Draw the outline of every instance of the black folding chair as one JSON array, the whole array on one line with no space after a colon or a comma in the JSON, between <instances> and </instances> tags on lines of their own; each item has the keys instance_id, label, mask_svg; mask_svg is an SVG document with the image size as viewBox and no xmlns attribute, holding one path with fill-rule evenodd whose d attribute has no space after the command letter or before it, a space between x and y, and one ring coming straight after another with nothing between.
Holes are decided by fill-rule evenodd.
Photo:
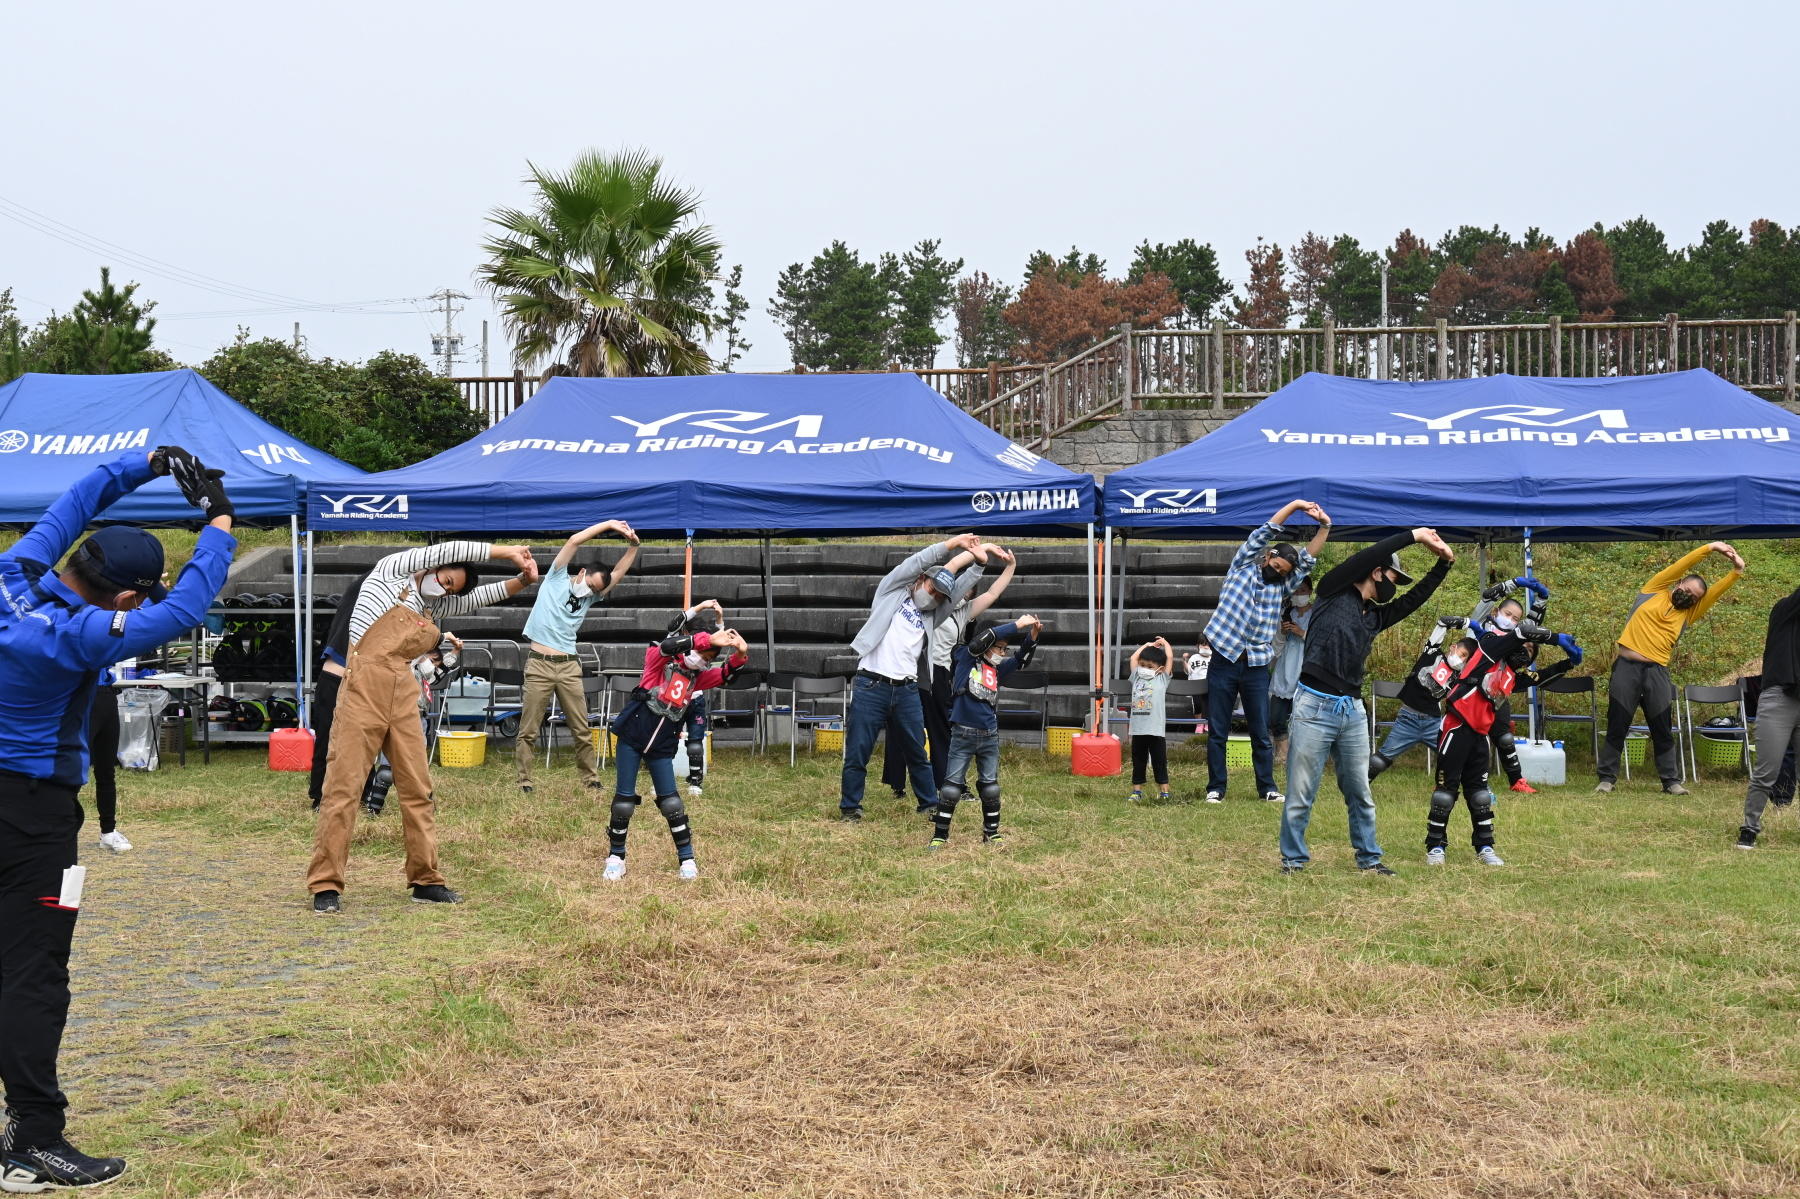
<instances>
[{"instance_id":1,"label":"black folding chair","mask_svg":"<svg viewBox=\"0 0 1800 1199\"><path fill-rule=\"evenodd\" d=\"M1204 703L1208 692L1208 681L1204 678L1193 679L1172 679L1167 690L1167 697L1188 697L1191 701L1191 714L1185 718L1166 713L1165 732L1178 731L1197 736L1197 722L1207 716ZM1184 727L1177 728L1178 724Z\"/></svg>"},{"instance_id":2,"label":"black folding chair","mask_svg":"<svg viewBox=\"0 0 1800 1199\"><path fill-rule=\"evenodd\" d=\"M1011 675L1002 683L1003 695L1007 690L1034 694L1034 703L1029 702L1022 706L1002 706L997 702L997 717L1014 727L1035 728L1040 732L1041 747L1048 750L1047 721L1048 694L1050 679L1047 671L1018 670Z\"/></svg>"},{"instance_id":3,"label":"black folding chair","mask_svg":"<svg viewBox=\"0 0 1800 1199\"><path fill-rule=\"evenodd\" d=\"M749 719L751 728L753 752L761 752L763 748L761 712L763 708L768 672L760 669L745 669L740 671L727 683L709 694L708 714L717 731L717 722L721 720ZM747 705L742 701L730 704L724 702L726 696L749 696Z\"/></svg>"},{"instance_id":4,"label":"black folding chair","mask_svg":"<svg viewBox=\"0 0 1800 1199\"><path fill-rule=\"evenodd\" d=\"M1558 712L1551 709L1545 699L1541 704L1542 718L1547 733L1550 725L1556 723L1586 724L1589 728L1592 754L1598 760L1599 720L1595 679L1590 676L1577 677L1561 676L1539 686L1540 695L1586 695L1589 700L1590 711L1586 715L1575 712Z\"/></svg>"}]
</instances>

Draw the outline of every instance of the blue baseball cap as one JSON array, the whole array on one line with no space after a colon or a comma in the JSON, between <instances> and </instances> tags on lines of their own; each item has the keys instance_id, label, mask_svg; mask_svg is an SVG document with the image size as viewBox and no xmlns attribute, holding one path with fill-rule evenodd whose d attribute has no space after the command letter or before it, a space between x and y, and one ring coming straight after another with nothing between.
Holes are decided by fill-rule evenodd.
<instances>
[{"instance_id":1,"label":"blue baseball cap","mask_svg":"<svg viewBox=\"0 0 1800 1199\"><path fill-rule=\"evenodd\" d=\"M165 561L163 546L154 536L142 530L120 526L110 526L98 530L87 539L76 553L84 558L92 571L121 589L144 592L152 602L161 602L167 595L167 588L160 583Z\"/></svg>"},{"instance_id":2,"label":"blue baseball cap","mask_svg":"<svg viewBox=\"0 0 1800 1199\"><path fill-rule=\"evenodd\" d=\"M956 579L956 575L946 567L940 566L928 572L926 577L931 586L944 596L949 597L952 593Z\"/></svg>"}]
</instances>

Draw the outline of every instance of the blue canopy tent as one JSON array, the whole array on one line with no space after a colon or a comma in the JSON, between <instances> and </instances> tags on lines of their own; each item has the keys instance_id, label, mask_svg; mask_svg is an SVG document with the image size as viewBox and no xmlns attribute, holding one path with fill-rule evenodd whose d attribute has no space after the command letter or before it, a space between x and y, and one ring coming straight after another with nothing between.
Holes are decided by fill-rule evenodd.
<instances>
[{"instance_id":1,"label":"blue canopy tent","mask_svg":"<svg viewBox=\"0 0 1800 1199\"><path fill-rule=\"evenodd\" d=\"M823 536L957 527L1013 536L1086 533L1092 551L1096 493L1093 480L1046 461L968 416L911 373L791 376L723 375L637 379L553 378L519 409L470 441L407 468L353 478L320 480L307 489L310 528L365 531L578 530L603 517L626 519L646 535L760 535L764 540L765 609L774 646L767 538L793 534Z\"/></svg>"},{"instance_id":2,"label":"blue canopy tent","mask_svg":"<svg viewBox=\"0 0 1800 1199\"><path fill-rule=\"evenodd\" d=\"M1471 380L1413 383L1360 380L1309 373L1197 442L1111 475L1105 482L1103 509L1108 541L1115 530L1157 537L1241 538L1294 497L1316 500L1334 520L1334 537L1368 541L1423 524L1477 543L1539 539L1579 541L1800 535L1800 418L1702 369L1631 378L1557 379L1503 375Z\"/></svg>"},{"instance_id":3,"label":"blue canopy tent","mask_svg":"<svg viewBox=\"0 0 1800 1199\"><path fill-rule=\"evenodd\" d=\"M192 370L120 375L58 375L30 373L0 387L0 524L31 525L79 476L127 451L147 453L163 444L182 445L210 467L221 469L240 523L288 523L295 566L296 678L303 706L311 620L310 601L302 612L298 523L308 482L317 477L348 479L361 472L264 421ZM169 478L152 481L100 513L98 524L195 525L198 515Z\"/></svg>"}]
</instances>

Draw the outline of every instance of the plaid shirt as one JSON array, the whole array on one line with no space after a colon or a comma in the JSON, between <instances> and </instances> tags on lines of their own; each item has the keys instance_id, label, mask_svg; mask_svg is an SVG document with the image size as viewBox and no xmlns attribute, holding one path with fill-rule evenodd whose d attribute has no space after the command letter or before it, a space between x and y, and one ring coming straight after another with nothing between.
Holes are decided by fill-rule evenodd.
<instances>
[{"instance_id":1,"label":"plaid shirt","mask_svg":"<svg viewBox=\"0 0 1800 1199\"><path fill-rule=\"evenodd\" d=\"M1262 552L1275 535L1285 532L1283 527L1269 522L1251 534L1234 556L1224 580L1216 608L1205 629L1206 638L1227 661L1243 657L1247 666L1264 666L1275 658L1272 642L1279 625L1284 602L1309 574L1317 560L1305 548L1298 548L1298 564L1281 582L1271 584L1261 581Z\"/></svg>"}]
</instances>

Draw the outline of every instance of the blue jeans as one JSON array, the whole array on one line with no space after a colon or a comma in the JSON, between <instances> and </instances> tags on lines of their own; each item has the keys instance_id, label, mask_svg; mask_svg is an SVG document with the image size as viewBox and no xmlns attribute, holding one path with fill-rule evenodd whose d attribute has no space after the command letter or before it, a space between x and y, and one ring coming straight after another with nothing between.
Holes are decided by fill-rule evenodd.
<instances>
[{"instance_id":1,"label":"blue jeans","mask_svg":"<svg viewBox=\"0 0 1800 1199\"><path fill-rule=\"evenodd\" d=\"M946 782L955 784L966 794L968 789L966 778L971 759L976 765L978 783L997 784L1000 744L998 730L986 730L964 725L952 725L946 769Z\"/></svg>"},{"instance_id":2,"label":"blue jeans","mask_svg":"<svg viewBox=\"0 0 1800 1199\"><path fill-rule=\"evenodd\" d=\"M1417 745L1436 746L1443 718L1440 714L1421 712L1403 704L1393 724L1378 751L1381 757L1393 761Z\"/></svg>"},{"instance_id":3,"label":"blue jeans","mask_svg":"<svg viewBox=\"0 0 1800 1199\"><path fill-rule=\"evenodd\" d=\"M1279 840L1284 865L1303 866L1311 860L1305 837L1327 758L1335 758L1338 784L1348 810L1349 833L1359 867L1368 867L1380 862L1383 853L1376 839L1375 808L1368 779L1369 739L1366 714L1360 699L1345 698L1335 702L1302 690L1296 694L1291 724L1287 769L1289 783Z\"/></svg>"},{"instance_id":4,"label":"blue jeans","mask_svg":"<svg viewBox=\"0 0 1800 1199\"><path fill-rule=\"evenodd\" d=\"M1207 693L1209 731L1207 792L1225 793L1227 783L1227 748L1235 703L1241 698L1252 747L1252 759L1258 797L1275 791L1273 752L1269 729L1270 666L1248 666L1243 658L1233 661L1216 654L1208 670Z\"/></svg>"},{"instance_id":5,"label":"blue jeans","mask_svg":"<svg viewBox=\"0 0 1800 1199\"><path fill-rule=\"evenodd\" d=\"M667 757L644 759L640 751L621 740L616 740L616 795L635 796L640 763L647 766L656 797L675 795L677 791L673 757Z\"/></svg>"},{"instance_id":6,"label":"blue jeans","mask_svg":"<svg viewBox=\"0 0 1800 1199\"><path fill-rule=\"evenodd\" d=\"M915 798L921 809L935 805L938 794L924 744L924 717L918 688L913 682L891 683L858 675L852 682L853 695L846 728L845 763L842 771L840 808L845 811L861 810L868 762L879 734L889 726L890 713L895 721L889 736L899 736Z\"/></svg>"}]
</instances>

